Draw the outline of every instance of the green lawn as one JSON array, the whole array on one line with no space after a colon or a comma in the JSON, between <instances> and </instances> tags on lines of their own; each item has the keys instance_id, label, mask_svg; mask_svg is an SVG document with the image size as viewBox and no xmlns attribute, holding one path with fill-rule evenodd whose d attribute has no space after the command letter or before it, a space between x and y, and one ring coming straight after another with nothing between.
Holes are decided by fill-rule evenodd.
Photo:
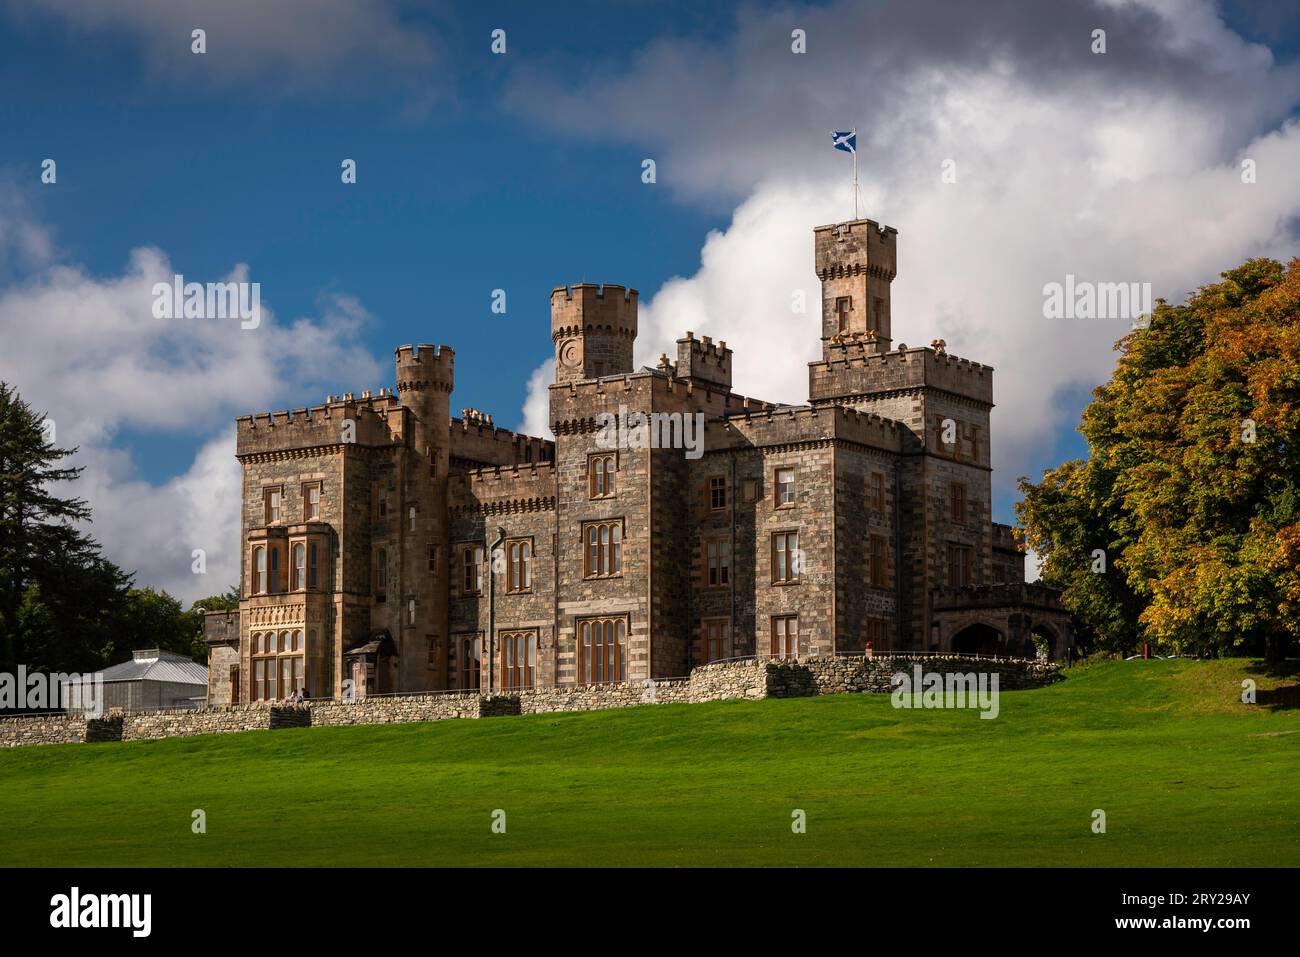
<instances>
[{"instance_id":1,"label":"green lawn","mask_svg":"<svg viewBox=\"0 0 1300 957\"><path fill-rule=\"evenodd\" d=\"M615 711L370 727L305 729L120 744L46 746L0 751L0 865L1052 865L1297 866L1300 860L1300 711L1240 705L1240 679L1255 672L1248 660L1109 663L1075 668L1068 680L1045 690L1003 693L997 720L981 720L977 711L897 710L881 695L642 707ZM191 834L191 810L206 810L207 834ZM490 832L493 809L506 811L507 833ZM791 833L791 813L806 811L807 834ZM1107 814L1107 834L1092 833L1092 811Z\"/></svg>"}]
</instances>

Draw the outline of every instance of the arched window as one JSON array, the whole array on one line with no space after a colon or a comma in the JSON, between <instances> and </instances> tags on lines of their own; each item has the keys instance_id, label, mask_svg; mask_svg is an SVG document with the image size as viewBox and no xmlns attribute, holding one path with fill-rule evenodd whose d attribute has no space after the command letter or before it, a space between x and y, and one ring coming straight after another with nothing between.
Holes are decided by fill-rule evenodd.
<instances>
[{"instance_id":1,"label":"arched window","mask_svg":"<svg viewBox=\"0 0 1300 957\"><path fill-rule=\"evenodd\" d=\"M380 548L376 554L376 574L375 581L376 601L381 602L386 601L387 573L387 554L386 549Z\"/></svg>"},{"instance_id":2,"label":"arched window","mask_svg":"<svg viewBox=\"0 0 1300 957\"><path fill-rule=\"evenodd\" d=\"M302 543L298 543L293 546L293 590L304 590L306 581L306 549Z\"/></svg>"},{"instance_id":3,"label":"arched window","mask_svg":"<svg viewBox=\"0 0 1300 957\"><path fill-rule=\"evenodd\" d=\"M252 594L263 593L266 589L266 553L264 547L259 546L254 548L253 555L253 571Z\"/></svg>"},{"instance_id":4,"label":"arched window","mask_svg":"<svg viewBox=\"0 0 1300 957\"><path fill-rule=\"evenodd\" d=\"M577 644L579 684L597 684L620 683L626 680L626 618L606 618L579 621Z\"/></svg>"},{"instance_id":5,"label":"arched window","mask_svg":"<svg viewBox=\"0 0 1300 957\"><path fill-rule=\"evenodd\" d=\"M303 642L302 644L303 632L300 630L295 630L292 634L290 650L294 652L301 652L303 649Z\"/></svg>"},{"instance_id":6,"label":"arched window","mask_svg":"<svg viewBox=\"0 0 1300 957\"><path fill-rule=\"evenodd\" d=\"M279 548L276 546L271 546L269 550L269 559L268 592L279 592Z\"/></svg>"},{"instance_id":7,"label":"arched window","mask_svg":"<svg viewBox=\"0 0 1300 957\"><path fill-rule=\"evenodd\" d=\"M307 584L308 588L317 588L319 583L319 572L318 545L315 543L311 543L308 549L308 567Z\"/></svg>"}]
</instances>

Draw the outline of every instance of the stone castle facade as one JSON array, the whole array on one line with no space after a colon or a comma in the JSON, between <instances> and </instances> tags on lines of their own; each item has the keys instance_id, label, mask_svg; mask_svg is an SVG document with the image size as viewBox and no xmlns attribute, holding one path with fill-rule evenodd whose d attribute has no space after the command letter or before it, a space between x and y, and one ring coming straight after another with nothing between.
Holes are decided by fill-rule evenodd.
<instances>
[{"instance_id":1,"label":"stone castle facade","mask_svg":"<svg viewBox=\"0 0 1300 957\"><path fill-rule=\"evenodd\" d=\"M919 349L892 343L890 287L896 273L896 229L859 220L815 229L815 262L822 289L821 360L810 364L810 402L793 408L732 392L732 349L689 332L655 368L633 366L638 293L616 285L558 287L550 294L556 377L549 394L553 440L504 431L474 409L451 415L455 355L448 346L402 346L396 350L396 388L330 397L324 406L240 417L236 454L243 467L240 610L207 616L211 705L288 697L345 698L396 692L571 687L682 677L699 664L747 656L801 658L872 651L1063 655L1072 643L1070 620L1054 591L1023 581L1023 554L1009 527L991 522L990 446L992 368L946 354L942 341Z\"/></svg>"}]
</instances>

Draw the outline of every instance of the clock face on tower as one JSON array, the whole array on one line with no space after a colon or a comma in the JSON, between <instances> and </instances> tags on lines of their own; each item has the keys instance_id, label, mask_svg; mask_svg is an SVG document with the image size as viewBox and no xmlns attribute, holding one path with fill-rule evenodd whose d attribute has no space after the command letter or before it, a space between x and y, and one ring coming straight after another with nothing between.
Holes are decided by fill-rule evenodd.
<instances>
[{"instance_id":1,"label":"clock face on tower","mask_svg":"<svg viewBox=\"0 0 1300 957\"><path fill-rule=\"evenodd\" d=\"M561 341L557 347L557 356L561 365L570 368L575 368L580 366L583 360L582 341L577 338L570 338Z\"/></svg>"}]
</instances>

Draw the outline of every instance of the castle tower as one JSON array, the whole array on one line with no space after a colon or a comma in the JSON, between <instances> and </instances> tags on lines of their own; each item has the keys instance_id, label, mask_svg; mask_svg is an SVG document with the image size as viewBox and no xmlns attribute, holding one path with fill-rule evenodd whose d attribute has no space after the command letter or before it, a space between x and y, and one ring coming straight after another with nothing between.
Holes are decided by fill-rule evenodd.
<instances>
[{"instance_id":1,"label":"castle tower","mask_svg":"<svg viewBox=\"0 0 1300 957\"><path fill-rule=\"evenodd\" d=\"M407 433L398 471L401 488L396 527L396 554L400 556L399 577L386 602L385 616L399 648L399 688L414 690L445 688L448 638L449 526L446 489L450 460L450 398L454 383L454 352L448 346L404 345L395 350L396 384L403 407L408 410Z\"/></svg>"},{"instance_id":2,"label":"castle tower","mask_svg":"<svg viewBox=\"0 0 1300 957\"><path fill-rule=\"evenodd\" d=\"M603 285L582 283L567 287L557 287L551 293L551 313L552 335L556 350L556 383L561 384L604 376L633 372L633 349L637 331L637 291L612 284Z\"/></svg>"},{"instance_id":3,"label":"castle tower","mask_svg":"<svg viewBox=\"0 0 1300 957\"><path fill-rule=\"evenodd\" d=\"M828 361L835 357L835 346L843 344L862 346L869 352L884 353L890 350L892 340L890 290L896 274L896 229L864 219L815 228L815 268L822 285L822 328L823 358Z\"/></svg>"}]
</instances>

